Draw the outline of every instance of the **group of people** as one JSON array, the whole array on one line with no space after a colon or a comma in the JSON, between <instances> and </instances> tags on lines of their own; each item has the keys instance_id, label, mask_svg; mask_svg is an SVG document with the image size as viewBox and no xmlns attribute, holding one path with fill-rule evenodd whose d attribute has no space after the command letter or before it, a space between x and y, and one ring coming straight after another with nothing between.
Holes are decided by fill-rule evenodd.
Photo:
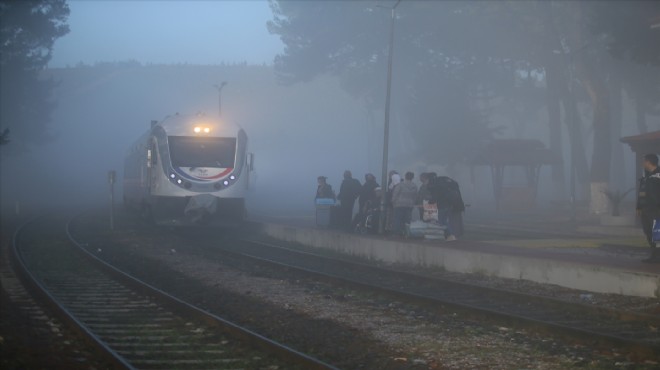
<instances>
[{"instance_id":1,"label":"group of people","mask_svg":"<svg viewBox=\"0 0 660 370\"><path fill-rule=\"evenodd\" d=\"M395 235L403 235L405 231L405 225L412 221L414 209L419 209L419 219L426 221L434 221L447 226L445 236L447 240L454 240L463 233L462 214L465 208L458 183L449 177L438 175L432 172L420 174L421 183L419 187L413 182L415 175L411 172L406 172L403 177L396 171L390 171L385 196L385 231ZM325 176L319 176L316 198L331 198L339 201L335 216L331 222L335 227L347 231L352 231L365 220L366 215L370 212L378 212L378 218L381 217L379 209L383 195L383 191L377 182L374 174L366 174L363 185L352 177L351 170L344 173L338 196L334 193ZM352 216L356 199L358 203L358 215ZM432 216L433 220L427 218L428 214Z\"/></svg>"}]
</instances>

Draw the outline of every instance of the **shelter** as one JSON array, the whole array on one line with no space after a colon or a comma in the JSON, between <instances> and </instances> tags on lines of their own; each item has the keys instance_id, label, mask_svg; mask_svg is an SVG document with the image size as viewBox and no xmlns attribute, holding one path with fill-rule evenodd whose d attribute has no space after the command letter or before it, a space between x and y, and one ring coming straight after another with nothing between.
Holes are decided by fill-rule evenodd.
<instances>
[{"instance_id":1,"label":"shelter","mask_svg":"<svg viewBox=\"0 0 660 370\"><path fill-rule=\"evenodd\" d=\"M631 149L635 154L636 158L636 181L642 177L642 159L645 154L653 153L660 154L660 130L643 134L621 138L620 141L629 145Z\"/></svg>"},{"instance_id":2,"label":"shelter","mask_svg":"<svg viewBox=\"0 0 660 370\"><path fill-rule=\"evenodd\" d=\"M472 161L473 166L482 165L490 167L497 211L504 205L524 209L534 206L537 195L540 170L542 166L561 163L561 159L550 150L539 140L521 139L498 139L490 142ZM505 167L523 167L526 179L526 184L519 186L504 186L504 175Z\"/></svg>"}]
</instances>

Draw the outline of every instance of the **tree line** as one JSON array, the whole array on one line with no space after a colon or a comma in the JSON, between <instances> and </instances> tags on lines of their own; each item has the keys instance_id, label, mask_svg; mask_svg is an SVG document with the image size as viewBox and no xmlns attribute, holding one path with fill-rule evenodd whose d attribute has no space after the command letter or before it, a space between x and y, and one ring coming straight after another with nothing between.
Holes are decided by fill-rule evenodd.
<instances>
[{"instance_id":1,"label":"tree line","mask_svg":"<svg viewBox=\"0 0 660 370\"><path fill-rule=\"evenodd\" d=\"M562 157L563 147L574 155L577 179L587 197L594 184L608 184L613 168L621 168L623 161L622 146L617 144L622 130L622 103L624 94L634 102L636 128L641 133L648 132L647 116L660 114L660 16L660 2L642 1L529 1L519 2L489 1L404 1L396 8L394 52L394 71L400 115L416 144L411 150L415 156L447 164L466 162L472 154L503 129L492 123L492 111L504 107L516 132L523 132L531 116L539 113L546 114L549 136L546 141L553 152ZM382 111L384 103L390 11L387 7L395 3L380 1L338 2L282 1L270 1L274 19L268 24L270 32L280 37L285 46L284 52L275 58L275 67L281 83L296 83L329 73L340 77L345 89L364 102L369 111ZM566 170L558 165L553 168L552 177L557 187L564 187ZM590 117L590 122L583 122L583 117Z\"/></svg>"}]
</instances>

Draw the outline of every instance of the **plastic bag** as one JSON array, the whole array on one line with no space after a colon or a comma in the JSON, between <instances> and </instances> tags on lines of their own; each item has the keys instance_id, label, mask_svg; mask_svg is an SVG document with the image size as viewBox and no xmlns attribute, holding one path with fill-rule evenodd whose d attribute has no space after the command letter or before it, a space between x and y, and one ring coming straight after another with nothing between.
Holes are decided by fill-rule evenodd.
<instances>
[{"instance_id":1,"label":"plastic bag","mask_svg":"<svg viewBox=\"0 0 660 370\"><path fill-rule=\"evenodd\" d=\"M423 200L423 207L424 211L422 219L425 222L438 221L438 211L437 204L430 204L427 200Z\"/></svg>"}]
</instances>

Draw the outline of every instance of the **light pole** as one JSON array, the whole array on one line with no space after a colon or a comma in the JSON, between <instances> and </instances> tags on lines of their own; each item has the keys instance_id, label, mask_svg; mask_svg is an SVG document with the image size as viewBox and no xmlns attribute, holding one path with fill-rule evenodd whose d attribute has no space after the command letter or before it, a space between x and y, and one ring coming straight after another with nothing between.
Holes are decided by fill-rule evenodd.
<instances>
[{"instance_id":1,"label":"light pole","mask_svg":"<svg viewBox=\"0 0 660 370\"><path fill-rule=\"evenodd\" d=\"M391 19L389 45L388 67L387 74L387 87L385 107L384 128L383 156L382 161L381 198L379 226L379 233L384 233L385 227L387 194L388 170L388 157L389 135L391 86L392 65L394 37L395 11L401 0L398 0L391 8ZM379 5L379 7L385 7L380 5Z\"/></svg>"},{"instance_id":2,"label":"light pole","mask_svg":"<svg viewBox=\"0 0 660 370\"><path fill-rule=\"evenodd\" d=\"M220 118L222 114L222 112L221 107L222 109L221 102L221 96L223 87L227 85L227 81L223 81L220 85L216 84L212 85L218 90L218 113Z\"/></svg>"}]
</instances>

